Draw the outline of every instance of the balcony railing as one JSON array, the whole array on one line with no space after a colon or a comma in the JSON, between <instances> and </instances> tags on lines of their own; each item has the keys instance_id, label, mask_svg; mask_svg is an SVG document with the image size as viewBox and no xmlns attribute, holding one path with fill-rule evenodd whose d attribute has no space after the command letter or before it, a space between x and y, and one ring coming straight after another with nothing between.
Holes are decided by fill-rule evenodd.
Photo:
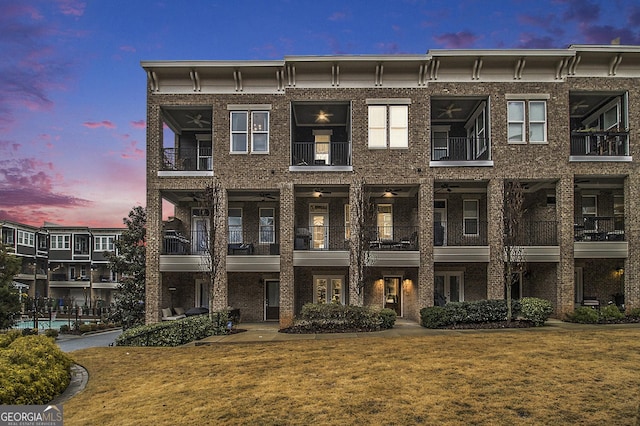
<instances>
[{"instance_id":1,"label":"balcony railing","mask_svg":"<svg viewBox=\"0 0 640 426\"><path fill-rule=\"evenodd\" d=\"M306 227L296 227L295 231L294 250L349 250L349 238L348 229L343 226L310 226Z\"/></svg>"},{"instance_id":2,"label":"balcony railing","mask_svg":"<svg viewBox=\"0 0 640 426\"><path fill-rule=\"evenodd\" d=\"M366 229L365 233L370 250L419 250L418 241L418 227L410 226L373 226Z\"/></svg>"},{"instance_id":3,"label":"balcony railing","mask_svg":"<svg viewBox=\"0 0 640 426\"><path fill-rule=\"evenodd\" d=\"M488 144L489 140L485 138L480 139L476 138L460 137L450 137L446 139L436 139L432 140L432 161L467 161L490 160Z\"/></svg>"},{"instance_id":4,"label":"balcony railing","mask_svg":"<svg viewBox=\"0 0 640 426\"><path fill-rule=\"evenodd\" d=\"M629 156L629 132L607 131L573 131L571 134L571 155L580 156Z\"/></svg>"},{"instance_id":5,"label":"balcony railing","mask_svg":"<svg viewBox=\"0 0 640 426\"><path fill-rule=\"evenodd\" d=\"M624 222L621 218L607 217L584 217L582 218L576 218L574 226L574 241L625 241Z\"/></svg>"},{"instance_id":6,"label":"balcony railing","mask_svg":"<svg viewBox=\"0 0 640 426\"><path fill-rule=\"evenodd\" d=\"M473 221L468 220L466 229L465 230L462 223L440 222L434 224L434 246L485 246L488 244L487 235L487 222Z\"/></svg>"},{"instance_id":7,"label":"balcony railing","mask_svg":"<svg viewBox=\"0 0 640 426\"><path fill-rule=\"evenodd\" d=\"M553 246L558 245L557 236L557 221L525 221L518 226L513 235L506 235L505 238L506 242L515 246Z\"/></svg>"},{"instance_id":8,"label":"balcony railing","mask_svg":"<svg viewBox=\"0 0 640 426\"><path fill-rule=\"evenodd\" d=\"M227 255L279 255L279 245L273 230L266 230L262 229L260 237L256 234L250 235L241 231L230 231L228 236ZM208 255L208 233L205 231L192 232L191 239L175 231L166 231L163 240L162 254L171 255Z\"/></svg>"},{"instance_id":9,"label":"balcony railing","mask_svg":"<svg viewBox=\"0 0 640 426\"><path fill-rule=\"evenodd\" d=\"M333 142L293 142L292 153L292 166L351 166L351 148L349 142Z\"/></svg>"},{"instance_id":10,"label":"balcony railing","mask_svg":"<svg viewBox=\"0 0 640 426\"><path fill-rule=\"evenodd\" d=\"M172 148L165 148L163 151L163 163L160 168L165 171L209 171L213 170L212 151L212 147L200 147L200 149L192 148L184 148L180 149Z\"/></svg>"}]
</instances>

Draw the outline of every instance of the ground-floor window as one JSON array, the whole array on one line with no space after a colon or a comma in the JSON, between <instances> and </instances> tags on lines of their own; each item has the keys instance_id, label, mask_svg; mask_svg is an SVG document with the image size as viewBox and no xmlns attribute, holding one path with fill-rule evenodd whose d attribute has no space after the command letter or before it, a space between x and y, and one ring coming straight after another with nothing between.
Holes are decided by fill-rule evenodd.
<instances>
[{"instance_id":1,"label":"ground-floor window","mask_svg":"<svg viewBox=\"0 0 640 426\"><path fill-rule=\"evenodd\" d=\"M322 275L323 276L317 275L313 277L314 283L314 303L338 303L345 304L344 280L344 276Z\"/></svg>"},{"instance_id":2,"label":"ground-floor window","mask_svg":"<svg viewBox=\"0 0 640 426\"><path fill-rule=\"evenodd\" d=\"M441 306L448 302L455 302L464 301L464 285L463 281L464 273L461 271L444 271L442 272L435 272L434 293L434 301L435 305Z\"/></svg>"}]
</instances>

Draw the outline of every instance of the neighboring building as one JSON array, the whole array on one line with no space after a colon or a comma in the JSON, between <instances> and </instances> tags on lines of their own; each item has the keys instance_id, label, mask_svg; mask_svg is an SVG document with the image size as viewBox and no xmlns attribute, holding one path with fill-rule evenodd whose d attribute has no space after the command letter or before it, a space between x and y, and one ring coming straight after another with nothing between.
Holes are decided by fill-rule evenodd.
<instances>
[{"instance_id":1,"label":"neighboring building","mask_svg":"<svg viewBox=\"0 0 640 426\"><path fill-rule=\"evenodd\" d=\"M21 273L15 277L15 281L29 286L27 293L32 297L44 297L56 299L61 302L71 300L79 306L100 307L109 305L113 300L113 296L118 284L118 276L110 268L104 252L115 251L114 242L122 232L123 228L92 228L77 226L64 226L48 223L40 228L3 220L0 224L3 243L10 247L10 251L23 259L23 268ZM34 260L37 266L34 271Z\"/></svg>"},{"instance_id":2,"label":"neighboring building","mask_svg":"<svg viewBox=\"0 0 640 426\"><path fill-rule=\"evenodd\" d=\"M524 220L515 245L527 266L515 276L514 297L533 296L551 300L558 318L587 301L620 301L623 292L627 306L640 307L640 220L640 176L638 170L640 135L640 46L575 45L565 49L517 50L434 50L422 55L288 57L275 61L142 61L147 76L147 322L158 322L165 306L239 308L244 321L278 320L285 327L307 302L356 303L352 242L364 235L370 254L363 303L395 309L404 318L419 321L419 310L443 298L448 301L504 298L504 184L518 180L524 187ZM206 230L216 223L219 293L213 297L206 278ZM375 207L368 225L361 229L351 213L361 187ZM213 217L203 205L204 191L217 181L221 185L221 212ZM168 202L174 206L171 212L163 211Z\"/></svg>"}]
</instances>

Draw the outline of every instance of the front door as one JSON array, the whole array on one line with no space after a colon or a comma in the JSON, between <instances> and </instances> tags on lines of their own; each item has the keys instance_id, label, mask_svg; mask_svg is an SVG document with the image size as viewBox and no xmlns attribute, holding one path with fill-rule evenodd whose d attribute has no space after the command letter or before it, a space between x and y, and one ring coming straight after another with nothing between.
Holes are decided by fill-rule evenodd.
<instances>
[{"instance_id":1,"label":"front door","mask_svg":"<svg viewBox=\"0 0 640 426\"><path fill-rule=\"evenodd\" d=\"M434 304L437 306L441 306L448 302L459 302L464 300L463 272L452 271L452 272L435 272L434 293Z\"/></svg>"},{"instance_id":2,"label":"front door","mask_svg":"<svg viewBox=\"0 0 640 426\"><path fill-rule=\"evenodd\" d=\"M446 246L447 238L446 239L447 221L447 209L446 200L434 200L434 246Z\"/></svg>"},{"instance_id":3,"label":"front door","mask_svg":"<svg viewBox=\"0 0 640 426\"><path fill-rule=\"evenodd\" d=\"M209 282L205 280L197 279L195 285L195 307L204 307L209 309Z\"/></svg>"},{"instance_id":4,"label":"front door","mask_svg":"<svg viewBox=\"0 0 640 426\"><path fill-rule=\"evenodd\" d=\"M394 310L399 317L402 316L402 302L401 281L401 277L384 277L384 307L390 309Z\"/></svg>"},{"instance_id":5,"label":"front door","mask_svg":"<svg viewBox=\"0 0 640 426\"><path fill-rule=\"evenodd\" d=\"M279 281L275 280L266 280L265 283L265 320L279 320Z\"/></svg>"}]
</instances>

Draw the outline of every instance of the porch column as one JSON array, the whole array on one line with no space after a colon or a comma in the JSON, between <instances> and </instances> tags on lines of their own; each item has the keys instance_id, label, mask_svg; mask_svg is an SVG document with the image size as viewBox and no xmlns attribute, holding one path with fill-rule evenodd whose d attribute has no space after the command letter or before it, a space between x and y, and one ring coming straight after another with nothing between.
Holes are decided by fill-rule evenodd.
<instances>
[{"instance_id":1,"label":"porch column","mask_svg":"<svg viewBox=\"0 0 640 426\"><path fill-rule=\"evenodd\" d=\"M418 292L418 302L416 308L416 312L411 313L412 317L419 321L420 319L420 309L434 305L434 238L433 212L434 192L433 186L434 182L433 178L425 178L420 180L418 196L418 210L419 236L418 240L420 257L417 288Z\"/></svg>"},{"instance_id":2,"label":"porch column","mask_svg":"<svg viewBox=\"0 0 640 426\"><path fill-rule=\"evenodd\" d=\"M501 178L494 178L489 181L487 188L487 235L490 253L487 274L487 299L504 299L504 242L503 238L504 230L504 180Z\"/></svg>"},{"instance_id":3,"label":"porch column","mask_svg":"<svg viewBox=\"0 0 640 426\"><path fill-rule=\"evenodd\" d=\"M625 178L624 185L624 204L625 226L625 239L628 245L628 255L624 263L624 287L625 305L627 312L631 309L640 307L640 175L633 173Z\"/></svg>"},{"instance_id":4,"label":"porch column","mask_svg":"<svg viewBox=\"0 0 640 426\"><path fill-rule=\"evenodd\" d=\"M147 324L159 322L161 318L161 306L163 298L162 285L162 277L159 269L162 238L162 201L157 172L160 166L162 125L159 106L149 103L147 113L147 191L146 214L147 221L146 228L146 265L145 320Z\"/></svg>"},{"instance_id":5,"label":"porch column","mask_svg":"<svg viewBox=\"0 0 640 426\"><path fill-rule=\"evenodd\" d=\"M221 207L213 209L213 214L210 218L211 223L210 225L216 234L216 244L211 252L204 254L212 256L208 266L210 272L214 269L215 274L210 292L211 296L210 300L211 310L214 312L224 310L229 306L228 299L228 277L226 265L228 234L228 223L227 216L228 212L227 193L226 189L222 184L218 183L218 198L214 202L218 202ZM213 180L212 185L217 185ZM203 264L207 264L206 260Z\"/></svg>"},{"instance_id":6,"label":"porch column","mask_svg":"<svg viewBox=\"0 0 640 426\"><path fill-rule=\"evenodd\" d=\"M558 226L558 242L560 250L560 258L557 267L556 290L556 300L550 301L554 304L555 311L554 315L558 318L563 318L564 314L574 311L574 305L575 279L574 272L575 268L574 251L574 225L575 221L574 208L574 180L573 175L568 175L560 178L556 187L556 210Z\"/></svg>"},{"instance_id":7,"label":"porch column","mask_svg":"<svg viewBox=\"0 0 640 426\"><path fill-rule=\"evenodd\" d=\"M294 236L295 212L295 196L293 183L288 182L280 184L280 287L280 327L285 328L292 325L295 312L295 279L293 262Z\"/></svg>"}]
</instances>

